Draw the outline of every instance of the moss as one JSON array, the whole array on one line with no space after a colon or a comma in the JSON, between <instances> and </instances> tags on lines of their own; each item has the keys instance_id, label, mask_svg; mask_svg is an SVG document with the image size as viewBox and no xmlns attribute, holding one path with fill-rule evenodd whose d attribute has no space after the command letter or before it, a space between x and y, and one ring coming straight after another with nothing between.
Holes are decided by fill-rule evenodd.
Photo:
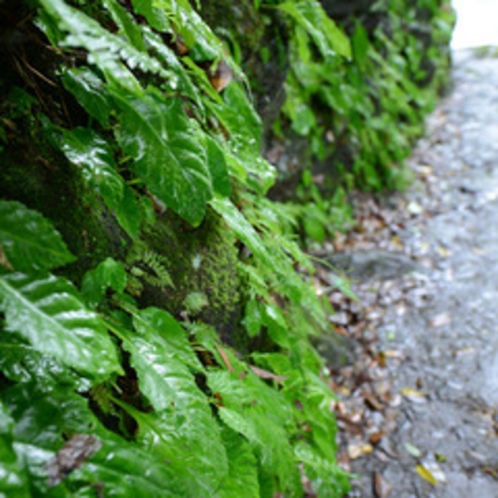
<instances>
[{"instance_id":1,"label":"moss","mask_svg":"<svg viewBox=\"0 0 498 498\"><path fill-rule=\"evenodd\" d=\"M235 245L235 240L216 213L209 210L203 223L198 228L193 229L173 213L168 211L151 226L143 230L139 240L133 244L127 257L128 270L136 276L134 285L138 300L142 306L156 306L166 309L177 317L192 320L201 320L216 327L222 339L236 346L243 342L243 335L239 324L242 311L242 301L240 293L240 279L238 273L238 251ZM161 272L160 266L168 273Z\"/></svg>"},{"instance_id":2,"label":"moss","mask_svg":"<svg viewBox=\"0 0 498 498\"><path fill-rule=\"evenodd\" d=\"M75 283L79 283L85 271L93 267L106 257L117 252L111 244L111 238L118 229L112 216L107 212L99 199L86 189L78 169L67 161L64 156L54 150L47 141L45 133L36 119L30 119L23 122L18 121L15 126L17 133L10 135L8 143L0 153L0 162L2 166L2 181L0 185L0 198L20 201L28 207L38 211L53 222L54 226L61 234L69 249L77 258L76 262L63 268L61 272Z\"/></svg>"}]
</instances>

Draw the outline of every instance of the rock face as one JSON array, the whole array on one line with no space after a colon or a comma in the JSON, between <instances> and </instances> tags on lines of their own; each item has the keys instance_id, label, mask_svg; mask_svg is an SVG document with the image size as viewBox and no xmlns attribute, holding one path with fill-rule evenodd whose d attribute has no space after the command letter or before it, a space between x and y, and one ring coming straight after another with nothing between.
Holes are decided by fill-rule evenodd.
<instances>
[{"instance_id":1,"label":"rock face","mask_svg":"<svg viewBox=\"0 0 498 498\"><path fill-rule=\"evenodd\" d=\"M387 280L397 278L405 274L417 271L420 272L425 271L424 268L402 253L397 253L378 250L372 250L350 253L337 253L324 257L325 261L333 267L343 271L349 276L363 280L377 279L382 280Z\"/></svg>"}]
</instances>

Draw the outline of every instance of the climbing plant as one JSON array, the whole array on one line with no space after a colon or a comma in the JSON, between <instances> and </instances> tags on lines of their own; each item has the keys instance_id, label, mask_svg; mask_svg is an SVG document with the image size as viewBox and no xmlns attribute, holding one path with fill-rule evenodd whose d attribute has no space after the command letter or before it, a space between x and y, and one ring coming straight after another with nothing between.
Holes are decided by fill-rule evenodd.
<instances>
[{"instance_id":1,"label":"climbing plant","mask_svg":"<svg viewBox=\"0 0 498 498\"><path fill-rule=\"evenodd\" d=\"M264 196L275 180L275 170L260 156L261 122L251 103L244 74L187 0L78 1L40 0L13 28L29 23L32 37L49 47L57 62L51 75L39 75L56 93L72 95L74 115L54 96L48 106L39 87L28 84L32 66L22 57L15 59L23 84L2 80L2 89L10 98L2 104L1 139L5 150L17 141L17 126L34 124L55 153L79 173L80 185L102 203L84 205L81 212L97 210L115 218L120 228L119 247L113 254L104 252L84 276L78 277L78 259L49 218L15 199L0 199L0 436L1 452L0 493L9 496L99 496L244 497L303 496L302 482L305 478L321 497L342 496L349 486L344 472L337 466L332 393L321 375L322 363L309 342L309 336L327 328L326 314L305 275L313 266L281 226L283 213ZM247 336L266 345L237 351L221 341L215 326L191 318L210 301L203 293L190 293L181 311L174 315L159 307L140 307L140 294L144 285L175 289L167 259L156 251L147 251L140 240L143 229L172 211L181 219L186 232L202 225L208 215L220 218L230 243L241 251L237 267L245 286L243 325ZM339 31L323 35L315 27L311 33L325 50L349 51L347 38ZM317 6L304 13L298 1L279 6L298 18L319 15L326 28L334 26ZM45 159L42 163L52 183L60 180Z\"/></svg>"}]
</instances>

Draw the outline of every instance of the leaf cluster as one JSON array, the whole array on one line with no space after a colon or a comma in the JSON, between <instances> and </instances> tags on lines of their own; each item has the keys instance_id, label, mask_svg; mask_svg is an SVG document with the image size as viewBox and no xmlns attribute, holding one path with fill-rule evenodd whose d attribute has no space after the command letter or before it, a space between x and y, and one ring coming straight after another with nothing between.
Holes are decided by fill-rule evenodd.
<instances>
[{"instance_id":1,"label":"leaf cluster","mask_svg":"<svg viewBox=\"0 0 498 498\"><path fill-rule=\"evenodd\" d=\"M342 496L348 487L346 476L335 463L335 423L331 409L333 395L319 375L322 365L307 337L328 326L324 310L309 283L296 269L297 265L313 270L309 261L282 227L282 211L264 196L275 180L275 170L260 156L261 124L244 86L244 76L217 38L186 0L105 0L89 3L58 0L40 0L36 21L62 59L59 78L66 91L74 96L86 119L74 126L44 117L44 130L56 148L77 168L87 187L103 201L129 239L136 240L145 224L154 222L157 211L173 210L190 227L200 226L208 209L216 213L241 250L240 271L248 288L244 325L250 337L269 336L269 352L243 356L222 344L215 330L201 323L180 322L161 308L139 308L132 295L139 279L163 286L173 286L165 263L158 253L143 253L124 263L108 257L86 274L79 288L64 277L64 266L75 259L50 221L17 201L0 200L0 299L1 325L0 438L5 472L0 472L0 492L9 496L155 496L272 497L278 492L290 497L303 495L301 479L305 473L322 497ZM313 36L325 47L347 51L347 39L341 34L323 34L316 27ZM220 67L228 68L233 80L222 91L212 77ZM291 14L307 15L300 2L286 2ZM189 296L189 308L203 306L202 296ZM320 14L324 30L334 26Z\"/></svg>"},{"instance_id":2,"label":"leaf cluster","mask_svg":"<svg viewBox=\"0 0 498 498\"><path fill-rule=\"evenodd\" d=\"M361 22L349 19L350 48L344 43L328 43L321 30L315 30L325 22L318 19L318 2L306 2L306 7L297 8L284 3L277 6L291 15L295 21L291 50L291 69L287 81L287 100L283 110L283 117L290 121L293 131L310 138L314 160L323 161L346 147L348 160L341 165L334 165L341 176L335 183L377 190L403 187L407 180L402 161L408 156L414 139L421 134L425 117L432 109L437 96L447 76L449 60L448 46L455 17L448 2L441 0L428 0L416 3L405 0L391 2L375 2L371 8L372 20L376 16L381 19L374 30L367 31ZM328 33L335 33L339 28L329 27Z\"/></svg>"}]
</instances>

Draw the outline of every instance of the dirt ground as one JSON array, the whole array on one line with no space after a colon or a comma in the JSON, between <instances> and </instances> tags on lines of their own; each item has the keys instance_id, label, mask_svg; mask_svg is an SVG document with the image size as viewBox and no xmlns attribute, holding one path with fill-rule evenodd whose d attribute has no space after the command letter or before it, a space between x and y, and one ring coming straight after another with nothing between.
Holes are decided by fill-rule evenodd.
<instances>
[{"instance_id":1,"label":"dirt ground","mask_svg":"<svg viewBox=\"0 0 498 498\"><path fill-rule=\"evenodd\" d=\"M359 195L355 201L361 229L336 242L354 254L330 262L349 273L358 301L325 289L331 277L327 269L319 271L318 278L337 311L331 319L356 353L331 361L331 383L340 398L335 408L340 428L341 464L356 475L350 497L399 498L498 498L498 60L496 50L473 49L454 52L453 87L429 120L426 137L419 142L409 163L417 180L408 191L383 200Z\"/></svg>"}]
</instances>

